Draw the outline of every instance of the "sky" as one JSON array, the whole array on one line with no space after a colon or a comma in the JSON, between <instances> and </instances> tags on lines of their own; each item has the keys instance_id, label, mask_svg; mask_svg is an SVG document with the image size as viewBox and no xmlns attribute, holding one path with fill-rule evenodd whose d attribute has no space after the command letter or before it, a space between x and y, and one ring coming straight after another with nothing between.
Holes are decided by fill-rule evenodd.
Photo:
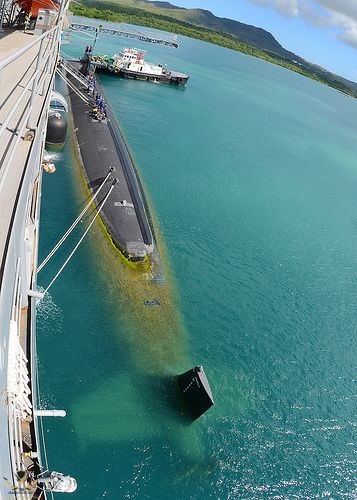
<instances>
[{"instance_id":1,"label":"sky","mask_svg":"<svg viewBox=\"0 0 357 500\"><path fill-rule=\"evenodd\" d=\"M209 10L218 17L225 17L262 28L270 32L282 46L307 60L348 79L357 82L357 0L169 0L172 5L188 8L200 8Z\"/></svg>"}]
</instances>

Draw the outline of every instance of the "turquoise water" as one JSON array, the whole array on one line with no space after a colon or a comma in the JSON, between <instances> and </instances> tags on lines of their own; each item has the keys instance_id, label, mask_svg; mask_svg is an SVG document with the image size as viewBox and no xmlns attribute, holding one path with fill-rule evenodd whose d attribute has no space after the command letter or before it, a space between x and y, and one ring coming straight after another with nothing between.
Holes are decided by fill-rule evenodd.
<instances>
[{"instance_id":1,"label":"turquoise water","mask_svg":"<svg viewBox=\"0 0 357 500\"><path fill-rule=\"evenodd\" d=\"M102 498L175 499L356 498L356 401L357 195L356 128L357 102L331 89L267 63L218 47L181 37L179 50L147 45L147 59L190 74L189 85L183 88L103 77L106 95L118 118L132 152L159 225L165 263L167 300L161 308L144 308L140 288L150 295L154 290L125 274L112 256L99 227L92 232L39 308L38 325L42 406L67 409L67 419L43 420L50 467L76 476L80 487L71 498L98 500ZM58 157L56 174L44 177L40 260L45 256L82 208L86 195L67 140L67 148ZM171 394L169 376L197 364L204 365L217 404L201 419L189 426L179 415ZM97 51L111 54L124 47L126 41L102 35L97 43ZM39 274L39 284L45 287L69 250L65 250ZM66 54L79 57L88 40L72 36L71 45L63 48Z\"/></svg>"}]
</instances>

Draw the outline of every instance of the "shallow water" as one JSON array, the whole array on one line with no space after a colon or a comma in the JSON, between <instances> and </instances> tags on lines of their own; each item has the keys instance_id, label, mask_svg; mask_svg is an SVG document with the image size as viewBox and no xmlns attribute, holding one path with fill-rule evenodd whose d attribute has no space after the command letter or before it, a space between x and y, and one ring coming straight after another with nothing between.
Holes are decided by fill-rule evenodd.
<instances>
[{"instance_id":1,"label":"shallow water","mask_svg":"<svg viewBox=\"0 0 357 500\"><path fill-rule=\"evenodd\" d=\"M356 338L357 226L356 101L317 83L267 63L205 43L180 37L178 50L148 45L146 59L191 75L186 89L144 82L103 77L106 95L116 114L137 165L157 221L166 278L165 287L155 289L123 269L97 226L39 307L38 327L42 405L67 409L66 420L43 420L50 466L76 476L79 486L73 498L171 498L184 499L229 498L355 498L356 492L356 397L355 380ZM40 261L46 254L84 206L85 192L68 140L54 175L46 175L43 187ZM171 385L172 375L202 363L211 384L216 404L202 419L189 426L180 416ZM126 41L103 35L97 41L96 51L111 54L124 47ZM39 275L39 282L44 288L65 257L65 251ZM71 45L63 47L66 54L80 56L86 41L73 35ZM145 307L143 301L163 293L162 307Z\"/></svg>"}]
</instances>

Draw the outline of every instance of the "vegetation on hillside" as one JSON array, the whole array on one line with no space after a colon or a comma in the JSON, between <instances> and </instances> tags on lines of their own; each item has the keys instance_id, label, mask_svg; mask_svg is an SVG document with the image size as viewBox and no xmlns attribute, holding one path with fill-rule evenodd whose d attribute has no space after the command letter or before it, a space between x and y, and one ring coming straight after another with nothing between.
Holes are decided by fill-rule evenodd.
<instances>
[{"instance_id":1,"label":"vegetation on hillside","mask_svg":"<svg viewBox=\"0 0 357 500\"><path fill-rule=\"evenodd\" d=\"M284 67L337 89L342 92L357 98L357 91L344 84L344 83L334 78L325 72L303 66L290 60L259 48L251 44L245 42L232 35L217 32L213 30L197 26L146 10L137 8L108 1L96 0L86 0L86 6L73 1L70 5L70 9L75 15L115 22L120 23L129 23L134 25L145 26L156 29L183 35L189 37L198 39L238 51L267 61Z\"/></svg>"}]
</instances>

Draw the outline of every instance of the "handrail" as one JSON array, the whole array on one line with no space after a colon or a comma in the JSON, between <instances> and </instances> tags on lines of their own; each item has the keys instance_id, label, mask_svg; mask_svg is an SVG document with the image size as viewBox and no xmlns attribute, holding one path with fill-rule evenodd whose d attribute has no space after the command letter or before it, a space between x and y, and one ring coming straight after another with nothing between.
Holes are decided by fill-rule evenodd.
<instances>
[{"instance_id":1,"label":"handrail","mask_svg":"<svg viewBox=\"0 0 357 500\"><path fill-rule=\"evenodd\" d=\"M35 149L44 141L44 112L49 101L49 94L53 82L55 65L57 61L60 28L56 26L27 43L26 37L17 35L15 39L27 44L0 61L0 74L3 84L0 114L0 149L1 153L0 182L0 197L5 196L17 203L21 202L21 214L15 213L14 223L9 218L2 217L2 238L6 238L7 231L12 231L8 251L2 239L3 248L7 252L4 273L8 284L12 282L11 299L7 302L9 322L8 329L12 344L8 349L9 354L7 370L4 374L7 379L8 417L8 431L10 450L10 463L13 474L7 478L16 488L16 498L25 500L33 497L32 490L26 490L28 479L21 481L16 475L16 470L25 470L29 460L24 458L23 433L29 424L25 423L32 414L32 406L29 383L28 361L21 343L20 332L26 327L24 313L21 308L24 303L23 295L28 287L26 271L28 266L25 258L21 258L21 249L24 244L22 229L23 213L28 205L28 197L22 190L17 200L17 194L21 183L25 184L25 189L31 189L34 177L40 165L40 155ZM33 142L24 142L23 138L31 125ZM37 166L30 164L31 170L27 168L27 161L35 161ZM11 261L16 257L11 270ZM26 65L26 60L32 62Z\"/></svg>"},{"instance_id":2,"label":"handrail","mask_svg":"<svg viewBox=\"0 0 357 500\"><path fill-rule=\"evenodd\" d=\"M18 86L11 89L3 95L4 102L9 101L6 105L9 109L5 117L2 118L0 128L0 140L3 140L5 133L10 134L9 141L9 146L0 171L0 190L2 189L4 180L11 166L13 155L16 150L22 135L29 129L33 130L36 129L36 117L34 116L35 102L42 94L47 78L51 77L53 65L57 62L57 51L55 50L56 42L59 42L59 27L55 26L28 44L0 62L0 78L7 71L11 64L18 64L18 59L36 46L40 48L34 61L38 60L35 67L30 67L23 82L22 89ZM0 110L4 114L6 108ZM13 102L13 107L9 107Z\"/></svg>"},{"instance_id":3,"label":"handrail","mask_svg":"<svg viewBox=\"0 0 357 500\"><path fill-rule=\"evenodd\" d=\"M12 298L11 319L15 321L17 320L18 314L16 304L18 304L17 297L18 299L19 288L20 264L20 260L18 257L16 264L16 268L14 280L14 285Z\"/></svg>"},{"instance_id":4,"label":"handrail","mask_svg":"<svg viewBox=\"0 0 357 500\"><path fill-rule=\"evenodd\" d=\"M59 67L63 68L75 78L82 84L86 85L89 83L88 82L85 76L77 69L73 66L67 61L63 59L64 60L60 60Z\"/></svg>"},{"instance_id":5,"label":"handrail","mask_svg":"<svg viewBox=\"0 0 357 500\"><path fill-rule=\"evenodd\" d=\"M9 413L8 426L9 436L11 445L10 450L13 471L22 470L27 470L23 460L23 451L22 421L25 415L30 416L32 412L31 403L29 399L30 389L28 385L29 381L29 376L27 368L27 359L21 346L19 337L20 327L21 293L20 258L18 258L16 264L16 269L14 278L11 309L9 348L8 384L7 393ZM14 486L16 487L18 498L29 499L31 495L30 491L22 488L28 484L27 478L21 482L18 478L13 475Z\"/></svg>"},{"instance_id":6,"label":"handrail","mask_svg":"<svg viewBox=\"0 0 357 500\"><path fill-rule=\"evenodd\" d=\"M22 102L23 98L27 95L29 90L30 90L36 79L36 77L40 76L51 55L49 52L48 54L44 56L39 68L34 71L34 72L23 89L18 99L18 102ZM2 136L10 122L17 110L17 106L14 106L3 123L0 129L0 137Z\"/></svg>"},{"instance_id":7,"label":"handrail","mask_svg":"<svg viewBox=\"0 0 357 500\"><path fill-rule=\"evenodd\" d=\"M24 47L1 61L0 62L0 71L2 70L17 59L19 57L25 53L38 43L44 38L48 37L52 32L54 32L60 28L56 26L44 33Z\"/></svg>"},{"instance_id":8,"label":"handrail","mask_svg":"<svg viewBox=\"0 0 357 500\"><path fill-rule=\"evenodd\" d=\"M22 135L24 131L26 123L30 115L31 111L30 108L25 115L24 117L25 119L22 125L16 138L16 140L11 149L11 154L9 157L7 162L0 169L0 191L2 190L3 186L4 182L5 184L6 177L12 165L12 162L16 153L16 149L18 145L22 139Z\"/></svg>"},{"instance_id":9,"label":"handrail","mask_svg":"<svg viewBox=\"0 0 357 500\"><path fill-rule=\"evenodd\" d=\"M58 55L61 27L57 25L40 35L32 35L30 44L27 36L18 31L10 32L7 46L12 48L13 53L0 54L0 76L2 84L0 104L0 198L7 209L2 211L0 233L0 253L2 264L0 268L1 289L0 300L3 315L2 334L6 342L7 364L0 362L1 381L6 388L7 408L7 430L9 458L0 468L12 486L14 498L25 500L39 498L39 488L33 489L31 482L41 463L40 452L37 446L37 420L32 407L37 405L36 394L31 392L35 368L35 355L32 351L34 339L34 301L28 297L28 292L36 287L37 238L38 218L32 216L32 196L40 197L40 188L36 189L41 181L42 170L41 166L46 129L46 118ZM17 475L18 470L30 473L25 479ZM46 497L46 493L40 493L41 499ZM0 495L2 499L3 484Z\"/></svg>"}]
</instances>

